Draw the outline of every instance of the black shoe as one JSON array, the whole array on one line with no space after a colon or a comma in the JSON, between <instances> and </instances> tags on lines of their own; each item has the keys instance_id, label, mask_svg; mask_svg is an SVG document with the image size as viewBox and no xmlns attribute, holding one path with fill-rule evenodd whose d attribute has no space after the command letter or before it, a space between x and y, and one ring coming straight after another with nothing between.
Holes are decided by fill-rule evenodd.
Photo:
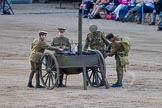
<instances>
[{"instance_id":1,"label":"black shoe","mask_svg":"<svg viewBox=\"0 0 162 108\"><path fill-rule=\"evenodd\" d=\"M31 88L35 88L34 87L33 85L27 85L27 87Z\"/></svg>"},{"instance_id":2,"label":"black shoe","mask_svg":"<svg viewBox=\"0 0 162 108\"><path fill-rule=\"evenodd\" d=\"M61 83L57 85L59 86L57 87L67 87L63 84Z\"/></svg>"},{"instance_id":3,"label":"black shoe","mask_svg":"<svg viewBox=\"0 0 162 108\"><path fill-rule=\"evenodd\" d=\"M36 88L45 88L45 87L40 85L36 85Z\"/></svg>"},{"instance_id":4,"label":"black shoe","mask_svg":"<svg viewBox=\"0 0 162 108\"><path fill-rule=\"evenodd\" d=\"M29 82L27 86L27 87L32 88L34 88L34 86Z\"/></svg>"},{"instance_id":5,"label":"black shoe","mask_svg":"<svg viewBox=\"0 0 162 108\"><path fill-rule=\"evenodd\" d=\"M155 25L155 22L152 22L148 25Z\"/></svg>"},{"instance_id":6,"label":"black shoe","mask_svg":"<svg viewBox=\"0 0 162 108\"><path fill-rule=\"evenodd\" d=\"M115 83L110 87L122 87L122 83L117 82Z\"/></svg>"},{"instance_id":7,"label":"black shoe","mask_svg":"<svg viewBox=\"0 0 162 108\"><path fill-rule=\"evenodd\" d=\"M9 10L8 8L7 10L3 11L3 15L11 15L10 11Z\"/></svg>"},{"instance_id":8,"label":"black shoe","mask_svg":"<svg viewBox=\"0 0 162 108\"><path fill-rule=\"evenodd\" d=\"M116 18L115 21L120 21L120 18Z\"/></svg>"},{"instance_id":9,"label":"black shoe","mask_svg":"<svg viewBox=\"0 0 162 108\"><path fill-rule=\"evenodd\" d=\"M106 83L102 80L100 83L100 86L104 86L105 84Z\"/></svg>"},{"instance_id":10,"label":"black shoe","mask_svg":"<svg viewBox=\"0 0 162 108\"><path fill-rule=\"evenodd\" d=\"M122 18L121 22L122 20L122 23L126 22L126 19L124 18Z\"/></svg>"}]
</instances>

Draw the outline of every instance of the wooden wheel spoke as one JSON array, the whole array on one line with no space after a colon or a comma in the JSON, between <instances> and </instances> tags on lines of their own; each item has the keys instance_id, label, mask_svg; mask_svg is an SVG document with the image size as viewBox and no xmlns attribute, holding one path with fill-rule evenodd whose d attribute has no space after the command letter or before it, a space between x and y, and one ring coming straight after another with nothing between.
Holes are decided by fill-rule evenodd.
<instances>
[{"instance_id":1,"label":"wooden wheel spoke","mask_svg":"<svg viewBox=\"0 0 162 108\"><path fill-rule=\"evenodd\" d=\"M101 82L102 78L101 77L103 76L101 76L98 74L97 73L97 77Z\"/></svg>"},{"instance_id":2,"label":"wooden wheel spoke","mask_svg":"<svg viewBox=\"0 0 162 108\"><path fill-rule=\"evenodd\" d=\"M42 77L42 78L46 77L47 74L48 76L48 73L45 73Z\"/></svg>"},{"instance_id":3,"label":"wooden wheel spoke","mask_svg":"<svg viewBox=\"0 0 162 108\"><path fill-rule=\"evenodd\" d=\"M89 79L92 79L90 78L94 76L92 76L93 74L92 72L89 77Z\"/></svg>"},{"instance_id":4,"label":"wooden wheel spoke","mask_svg":"<svg viewBox=\"0 0 162 108\"><path fill-rule=\"evenodd\" d=\"M55 69L53 68L57 66L53 63L51 66L51 69Z\"/></svg>"},{"instance_id":5,"label":"wooden wheel spoke","mask_svg":"<svg viewBox=\"0 0 162 108\"><path fill-rule=\"evenodd\" d=\"M48 75L45 81L45 85L47 85L47 82L49 78L49 75Z\"/></svg>"},{"instance_id":6,"label":"wooden wheel spoke","mask_svg":"<svg viewBox=\"0 0 162 108\"><path fill-rule=\"evenodd\" d=\"M52 67L52 59L48 54L48 66L51 67Z\"/></svg>"},{"instance_id":7,"label":"wooden wheel spoke","mask_svg":"<svg viewBox=\"0 0 162 108\"><path fill-rule=\"evenodd\" d=\"M49 73L49 78L48 87L50 87L50 85L51 75Z\"/></svg>"},{"instance_id":8,"label":"wooden wheel spoke","mask_svg":"<svg viewBox=\"0 0 162 108\"><path fill-rule=\"evenodd\" d=\"M52 85L54 85L54 80L52 80L56 78L54 76L52 72L51 75Z\"/></svg>"}]
</instances>

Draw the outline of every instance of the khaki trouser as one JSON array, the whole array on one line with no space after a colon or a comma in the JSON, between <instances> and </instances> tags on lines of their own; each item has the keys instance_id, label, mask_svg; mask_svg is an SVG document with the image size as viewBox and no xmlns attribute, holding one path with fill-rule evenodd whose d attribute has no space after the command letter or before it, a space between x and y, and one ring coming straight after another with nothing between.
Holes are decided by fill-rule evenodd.
<instances>
[{"instance_id":1,"label":"khaki trouser","mask_svg":"<svg viewBox=\"0 0 162 108\"><path fill-rule=\"evenodd\" d=\"M118 56L115 57L116 61L116 66L117 78L117 82L122 83L123 77L123 66L121 64L120 60Z\"/></svg>"},{"instance_id":2,"label":"khaki trouser","mask_svg":"<svg viewBox=\"0 0 162 108\"><path fill-rule=\"evenodd\" d=\"M36 85L40 85L39 74L39 64L37 63L33 63L35 62L30 61L31 67L31 71L29 77L29 83L30 81L32 84L32 80L35 73Z\"/></svg>"}]
</instances>

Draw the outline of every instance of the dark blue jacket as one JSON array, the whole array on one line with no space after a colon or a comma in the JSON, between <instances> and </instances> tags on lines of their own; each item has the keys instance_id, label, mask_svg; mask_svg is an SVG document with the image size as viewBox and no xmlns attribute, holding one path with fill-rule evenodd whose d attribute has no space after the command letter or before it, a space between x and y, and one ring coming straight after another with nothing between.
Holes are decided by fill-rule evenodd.
<instances>
[{"instance_id":1,"label":"dark blue jacket","mask_svg":"<svg viewBox=\"0 0 162 108\"><path fill-rule=\"evenodd\" d=\"M110 3L113 2L115 6L118 6L119 4L118 0L110 0Z\"/></svg>"},{"instance_id":2,"label":"dark blue jacket","mask_svg":"<svg viewBox=\"0 0 162 108\"><path fill-rule=\"evenodd\" d=\"M161 10L162 12L162 0L158 0L160 1L156 3L154 3L155 8L158 14Z\"/></svg>"}]
</instances>

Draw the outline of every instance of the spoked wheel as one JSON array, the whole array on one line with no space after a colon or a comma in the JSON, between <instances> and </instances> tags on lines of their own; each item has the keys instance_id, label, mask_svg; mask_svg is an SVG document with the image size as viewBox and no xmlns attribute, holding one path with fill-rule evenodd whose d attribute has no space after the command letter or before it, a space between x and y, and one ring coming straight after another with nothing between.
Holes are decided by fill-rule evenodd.
<instances>
[{"instance_id":1,"label":"spoked wheel","mask_svg":"<svg viewBox=\"0 0 162 108\"><path fill-rule=\"evenodd\" d=\"M103 79L102 80L102 76L100 72L100 69L96 67L97 68L93 67L88 69L87 70L87 76L88 84L89 82L90 86L95 87L100 87Z\"/></svg>"},{"instance_id":2,"label":"spoked wheel","mask_svg":"<svg viewBox=\"0 0 162 108\"><path fill-rule=\"evenodd\" d=\"M47 89L51 89L55 88L58 83L59 77L59 72L60 74L59 69L59 67L56 57L50 53L46 52L42 57L40 61L40 69L39 74L40 72L40 78L42 82L42 83Z\"/></svg>"},{"instance_id":3,"label":"spoked wheel","mask_svg":"<svg viewBox=\"0 0 162 108\"><path fill-rule=\"evenodd\" d=\"M108 82L106 78L106 66L104 58L102 54L102 53L99 52L101 51L96 51L96 52L98 55L99 60L98 67L95 67L87 69L87 79L90 85L94 87L106 86L105 87L106 89L110 87L109 86Z\"/></svg>"}]
</instances>

